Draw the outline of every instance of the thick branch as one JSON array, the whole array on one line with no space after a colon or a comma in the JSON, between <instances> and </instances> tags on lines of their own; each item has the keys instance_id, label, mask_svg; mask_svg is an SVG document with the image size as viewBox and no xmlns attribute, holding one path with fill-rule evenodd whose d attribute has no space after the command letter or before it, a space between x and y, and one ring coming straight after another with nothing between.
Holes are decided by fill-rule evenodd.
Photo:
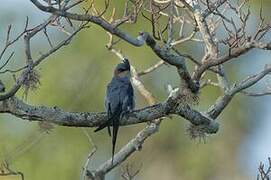
<instances>
[{"instance_id":1,"label":"thick branch","mask_svg":"<svg viewBox=\"0 0 271 180\"><path fill-rule=\"evenodd\" d=\"M171 52L169 51L171 50L166 47L165 46L161 48L156 42L149 34L145 32L145 33L141 34L146 37L146 44L151 47L154 52L158 56L166 62L174 66L176 66L178 73L182 80L184 80L185 83L187 87L188 88L193 92L195 93L198 92L199 88L199 83L192 80L192 79L186 67L185 60L185 58L177 54Z\"/></svg>"},{"instance_id":2,"label":"thick branch","mask_svg":"<svg viewBox=\"0 0 271 180\"><path fill-rule=\"evenodd\" d=\"M15 97L8 99L0 102L0 113L8 113L18 117L22 119L33 121L45 121L56 124L64 126L81 127L96 127L102 124L107 121L106 113L102 112L101 113L95 112L67 112L57 107L36 106L32 106L27 104ZM181 108L174 108L176 102L171 98L165 102L153 105L154 106L149 106L142 109L136 110L128 114L120 123L122 125L128 125L146 122L173 114L179 115L185 118L195 125L202 124L209 124L213 121L211 119L192 109L188 105ZM210 132L215 133L218 129L210 127Z\"/></svg>"}]
</instances>

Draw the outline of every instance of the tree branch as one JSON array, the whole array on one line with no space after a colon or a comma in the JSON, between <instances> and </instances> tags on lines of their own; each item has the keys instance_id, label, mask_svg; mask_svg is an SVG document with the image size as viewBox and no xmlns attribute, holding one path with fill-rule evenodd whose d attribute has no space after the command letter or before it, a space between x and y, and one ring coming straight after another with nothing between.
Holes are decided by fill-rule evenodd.
<instances>
[{"instance_id":1,"label":"tree branch","mask_svg":"<svg viewBox=\"0 0 271 180\"><path fill-rule=\"evenodd\" d=\"M85 14L80 14L70 13L66 11L57 9L51 6L44 6L36 0L31 0L32 3L41 10L47 12L52 13L56 15L79 21L86 21L94 23L100 26L110 33L117 36L131 44L135 46L142 46L145 42L146 40L147 45L151 47L154 52L162 59L172 65L176 66L178 70L178 72L180 76L185 82L186 83L188 88L193 92L198 92L199 88L199 83L192 80L188 71L187 71L184 58L178 55L171 53L166 47L162 48L159 47L156 43L154 39L147 33L140 33L140 34L137 38L133 38L108 22L101 17L100 16L96 16Z\"/></svg>"},{"instance_id":2,"label":"tree branch","mask_svg":"<svg viewBox=\"0 0 271 180\"><path fill-rule=\"evenodd\" d=\"M72 20L81 21L86 21L91 22L98 25L104 29L112 34L117 36L135 46L141 46L146 42L139 37L139 38L134 38L130 37L127 33L125 33L119 29L115 27L111 24L109 23L101 17L99 16L95 16L87 14L82 14L70 13L64 10L53 8L55 7L50 6L46 6L42 5L39 1L35 0L30 0L36 7L45 12L51 13L56 15L68 18Z\"/></svg>"},{"instance_id":3,"label":"tree branch","mask_svg":"<svg viewBox=\"0 0 271 180\"><path fill-rule=\"evenodd\" d=\"M271 67L270 65L266 65L263 71L255 75L250 76L245 79L239 83L232 86L226 91L225 90L225 94L219 97L213 105L208 109L207 113L211 118L216 119L219 115L230 102L234 96L236 94L243 91L243 90L248 88L254 85L255 84L271 72Z\"/></svg>"},{"instance_id":4,"label":"tree branch","mask_svg":"<svg viewBox=\"0 0 271 180\"><path fill-rule=\"evenodd\" d=\"M44 121L56 124L63 126L80 127L96 127L102 124L107 121L106 112L67 112L57 107L36 106L32 106L27 104L15 97L13 97L6 100L0 102L0 113L8 113L20 118L24 120L35 121ZM201 124L210 125L210 133L216 133L219 127L215 128L211 124L213 120L194 110L188 105L182 106L181 108L173 107L177 104L176 99L170 98L167 101L150 106L140 109L134 111L128 114L126 118L125 116L120 123L121 126L142 123L147 122L173 114L178 115L188 120L193 124L197 125Z\"/></svg>"}]
</instances>

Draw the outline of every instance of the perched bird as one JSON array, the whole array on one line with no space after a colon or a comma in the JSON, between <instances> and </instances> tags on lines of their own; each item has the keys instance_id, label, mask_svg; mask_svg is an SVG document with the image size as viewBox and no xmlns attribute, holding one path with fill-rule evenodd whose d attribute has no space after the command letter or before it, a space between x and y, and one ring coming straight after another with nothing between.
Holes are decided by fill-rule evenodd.
<instances>
[{"instance_id":1,"label":"perched bird","mask_svg":"<svg viewBox=\"0 0 271 180\"><path fill-rule=\"evenodd\" d=\"M128 59L124 59L123 62L117 65L114 71L114 75L111 81L108 85L107 88L105 102L105 106L107 114L107 118L108 118L106 122L98 127L95 131L96 132L105 128L106 127L108 128L108 132L111 137L111 132L110 127L111 125L113 129L112 142L112 165L114 156L116 142L119 125L120 121L127 112L129 112L134 109L135 104L134 101L134 93L132 85L130 81L130 65Z\"/></svg>"}]
</instances>

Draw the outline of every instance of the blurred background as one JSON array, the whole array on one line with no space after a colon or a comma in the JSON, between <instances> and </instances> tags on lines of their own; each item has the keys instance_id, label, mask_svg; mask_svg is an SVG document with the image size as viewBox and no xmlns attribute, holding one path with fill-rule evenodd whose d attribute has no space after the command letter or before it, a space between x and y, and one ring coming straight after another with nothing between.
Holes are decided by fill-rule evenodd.
<instances>
[{"instance_id":1,"label":"blurred background","mask_svg":"<svg viewBox=\"0 0 271 180\"><path fill-rule=\"evenodd\" d=\"M141 151L134 154L121 166L115 169L107 175L107 179L120 179L123 167L129 163L135 170L142 168L136 179L148 180L152 179L167 180L183 179L188 180L233 180L256 179L260 162L266 162L271 155L271 125L270 96L253 98L238 94L219 118L220 128L218 133L207 138L205 142L190 139L186 132L189 123L177 116L162 122L159 132L146 141ZM41 85L38 89L28 94L27 103L35 105L58 106L67 111L104 111L104 100L106 85L111 79L113 70L119 59L105 48L109 36L101 28L91 24L90 28L82 32L73 39L72 43L48 58L38 69L41 76ZM93 148L81 128L72 128L55 126L50 132L43 132L37 122L22 121L11 115L1 114L0 119L0 160L8 160L12 169L23 172L26 180L70 180L79 179L81 171L88 154ZM0 0L0 42L4 42L8 25L13 24L12 33L13 37L23 29L26 16L28 16L31 27L45 20L48 15L37 10L30 1L14 0ZM254 50L240 58L240 60L226 65L226 70L230 75L230 81L239 80L262 69L266 63L270 62L270 52ZM160 102L167 96L164 86L168 83L178 87L179 79L174 68L165 65L154 72L142 78L146 86ZM143 70L156 63L160 59L146 46L137 48L121 41L116 47L121 50L138 70ZM98 149L92 161L92 169L107 159L111 157L111 141L106 131L93 134L93 129L85 129L91 135ZM195 108L203 110L208 108L220 94L220 89L213 87L205 87L200 94L200 104ZM145 124L121 127L117 144L117 150L127 143ZM121 27L135 37L139 31L152 31L150 26L145 19L140 18L137 24ZM23 42L21 41L14 46L15 56L8 68L16 69L25 62L23 51ZM42 34L33 40L33 52L37 55L49 48L48 44ZM195 43L187 43L186 45L178 48L183 52L199 56L198 47ZM258 17L261 0L253 0L250 2L252 13ZM271 2L267 0L262 0L266 20L270 22L270 12ZM47 29L53 40L60 40L64 37L63 33L53 30ZM11 74L1 74L1 79L9 88L13 82ZM147 105L144 99L136 91L136 98L137 108L143 107ZM123 13L124 0L112 1L118 12ZM251 90L262 90L265 83L271 84L271 81L266 78ZM250 21L251 31L255 31L256 18ZM0 177L0 180L15 179L20 177ZM102 1L95 2L101 9L105 3ZM22 91L16 95L22 98ZM1 49L4 43L0 43ZM270 34L267 39L271 39Z\"/></svg>"}]
</instances>

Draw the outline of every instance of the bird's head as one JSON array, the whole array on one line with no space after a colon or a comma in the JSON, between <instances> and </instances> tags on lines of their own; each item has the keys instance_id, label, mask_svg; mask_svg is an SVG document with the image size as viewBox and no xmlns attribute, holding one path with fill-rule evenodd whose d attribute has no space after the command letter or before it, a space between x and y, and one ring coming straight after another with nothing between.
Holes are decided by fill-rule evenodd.
<instances>
[{"instance_id":1,"label":"bird's head","mask_svg":"<svg viewBox=\"0 0 271 180\"><path fill-rule=\"evenodd\" d=\"M122 62L123 63L120 63L116 66L114 74L116 75L114 76L122 77L126 76L130 76L130 64L128 60L128 59L125 58Z\"/></svg>"}]
</instances>

